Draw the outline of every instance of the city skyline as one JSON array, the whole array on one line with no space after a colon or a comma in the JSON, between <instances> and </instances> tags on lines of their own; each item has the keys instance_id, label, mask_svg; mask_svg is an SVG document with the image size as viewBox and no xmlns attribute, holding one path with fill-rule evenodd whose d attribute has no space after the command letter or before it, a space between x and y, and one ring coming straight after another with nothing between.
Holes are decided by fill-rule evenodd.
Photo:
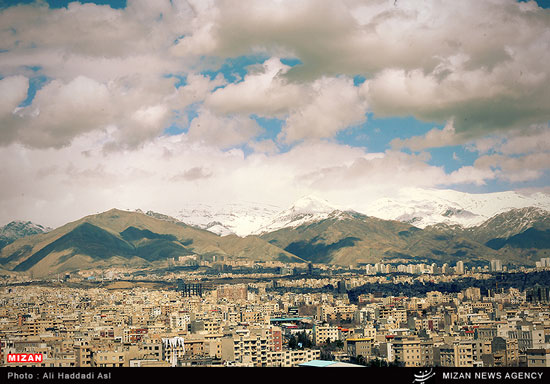
<instances>
[{"instance_id":1,"label":"city skyline","mask_svg":"<svg viewBox=\"0 0 550 384\"><path fill-rule=\"evenodd\" d=\"M546 281L550 270L547 259L545 265L513 271L490 272L488 268L426 270L426 264L417 270L409 270L410 264L385 269L383 265L355 269L322 265L311 268L298 264L239 261L225 264L234 268L217 275L207 272L217 264L204 261L199 269L158 270L144 277L139 269L113 268L108 271L79 271L55 280L35 281L32 285L21 286L22 276L9 278L0 293L5 306L1 308L0 342L2 346L0 364L5 367L28 366L75 368L226 366L257 367L324 366L328 364L405 367L432 367L440 374L440 367L476 367L476 375L494 367L506 368L512 374L526 368L549 367L548 320L549 289L539 284ZM16 360L22 355L31 356L33 361ZM234 283L226 284L230 276Z\"/></svg>"}]
</instances>

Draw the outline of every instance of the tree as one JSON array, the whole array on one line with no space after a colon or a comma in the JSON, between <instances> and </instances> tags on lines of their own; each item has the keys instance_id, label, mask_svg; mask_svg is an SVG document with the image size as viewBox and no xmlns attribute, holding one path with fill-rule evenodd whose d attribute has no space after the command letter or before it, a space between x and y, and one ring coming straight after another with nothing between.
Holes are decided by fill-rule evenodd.
<instances>
[{"instance_id":1,"label":"tree","mask_svg":"<svg viewBox=\"0 0 550 384\"><path fill-rule=\"evenodd\" d=\"M388 366L387 362L382 360L377 357L376 358L369 361L368 362L366 365L369 367L386 367Z\"/></svg>"},{"instance_id":2,"label":"tree","mask_svg":"<svg viewBox=\"0 0 550 384\"><path fill-rule=\"evenodd\" d=\"M303 331L298 334L297 344L303 349L304 348L311 348L313 345L313 343L305 331Z\"/></svg>"},{"instance_id":3,"label":"tree","mask_svg":"<svg viewBox=\"0 0 550 384\"><path fill-rule=\"evenodd\" d=\"M360 365L367 366L367 362L366 358L362 355L358 355L356 359L355 360L356 363Z\"/></svg>"},{"instance_id":4,"label":"tree","mask_svg":"<svg viewBox=\"0 0 550 384\"><path fill-rule=\"evenodd\" d=\"M296 337L293 335L291 335L289 339L288 346L289 349L297 349L298 345L298 343Z\"/></svg>"},{"instance_id":5,"label":"tree","mask_svg":"<svg viewBox=\"0 0 550 384\"><path fill-rule=\"evenodd\" d=\"M405 366L404 362L401 362L398 356L396 356L393 362L391 362L387 365L390 367L403 367Z\"/></svg>"}]
</instances>

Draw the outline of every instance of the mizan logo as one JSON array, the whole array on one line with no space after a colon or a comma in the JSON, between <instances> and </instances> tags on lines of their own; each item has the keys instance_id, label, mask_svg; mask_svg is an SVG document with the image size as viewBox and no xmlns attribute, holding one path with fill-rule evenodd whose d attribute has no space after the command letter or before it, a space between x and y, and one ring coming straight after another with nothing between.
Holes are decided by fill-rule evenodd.
<instances>
[{"instance_id":1,"label":"mizan logo","mask_svg":"<svg viewBox=\"0 0 550 384\"><path fill-rule=\"evenodd\" d=\"M10 363L40 363L44 360L42 354L38 353L11 353L7 355L7 362Z\"/></svg>"},{"instance_id":2,"label":"mizan logo","mask_svg":"<svg viewBox=\"0 0 550 384\"><path fill-rule=\"evenodd\" d=\"M435 371L434 373L432 369L428 369L430 370L422 371L418 372L420 373L414 374L414 378L413 383L417 383L422 384L424 383L434 376L435 376Z\"/></svg>"}]
</instances>

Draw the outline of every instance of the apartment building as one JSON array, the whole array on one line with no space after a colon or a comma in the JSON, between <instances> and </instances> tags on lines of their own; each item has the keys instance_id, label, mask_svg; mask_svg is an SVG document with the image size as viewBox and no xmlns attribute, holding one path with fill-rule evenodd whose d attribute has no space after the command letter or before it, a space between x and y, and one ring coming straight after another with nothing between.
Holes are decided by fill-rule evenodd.
<instances>
[{"instance_id":1,"label":"apartment building","mask_svg":"<svg viewBox=\"0 0 550 384\"><path fill-rule=\"evenodd\" d=\"M546 347L547 348L527 349L526 354L527 365L529 368L533 368L550 367L550 348Z\"/></svg>"},{"instance_id":2,"label":"apartment building","mask_svg":"<svg viewBox=\"0 0 550 384\"><path fill-rule=\"evenodd\" d=\"M176 330L187 330L188 326L191 321L191 316L189 312L190 311L174 311L176 312L172 312L169 316L169 325L171 329Z\"/></svg>"},{"instance_id":3,"label":"apartment building","mask_svg":"<svg viewBox=\"0 0 550 384\"><path fill-rule=\"evenodd\" d=\"M141 358L141 352L139 347L135 345L116 345L109 348L101 349L92 349L91 364L92 367L104 367L108 368L115 367L129 367L130 360Z\"/></svg>"},{"instance_id":4,"label":"apartment building","mask_svg":"<svg viewBox=\"0 0 550 384\"><path fill-rule=\"evenodd\" d=\"M253 311L247 310L242 312L241 313L241 319L240 319L242 323L251 324L267 324L269 320L269 316L259 311Z\"/></svg>"},{"instance_id":5,"label":"apartment building","mask_svg":"<svg viewBox=\"0 0 550 384\"><path fill-rule=\"evenodd\" d=\"M218 299L226 299L230 301L243 301L247 300L248 294L248 287L244 284L236 284L234 285L225 285L217 287L217 291L216 291Z\"/></svg>"},{"instance_id":6,"label":"apartment building","mask_svg":"<svg viewBox=\"0 0 550 384\"><path fill-rule=\"evenodd\" d=\"M276 351L272 351L268 352L267 357L267 366L272 367L295 367L301 364L314 360L320 359L320 350L312 349L307 349L303 350L294 350Z\"/></svg>"},{"instance_id":7,"label":"apartment building","mask_svg":"<svg viewBox=\"0 0 550 384\"><path fill-rule=\"evenodd\" d=\"M224 336L221 340L222 360L232 362L236 365L243 366L263 367L267 366L267 357L270 350L270 337L268 329L245 329L239 330L228 336Z\"/></svg>"},{"instance_id":8,"label":"apartment building","mask_svg":"<svg viewBox=\"0 0 550 384\"><path fill-rule=\"evenodd\" d=\"M155 339L145 338L140 344L140 355L142 359L149 360L163 360L163 347L161 339Z\"/></svg>"},{"instance_id":9,"label":"apartment building","mask_svg":"<svg viewBox=\"0 0 550 384\"><path fill-rule=\"evenodd\" d=\"M391 319L394 323L398 325L398 324L407 322L407 312L405 308L397 306L389 305L384 305L376 308L375 313L376 318L380 319L384 319L386 320Z\"/></svg>"},{"instance_id":10,"label":"apartment building","mask_svg":"<svg viewBox=\"0 0 550 384\"><path fill-rule=\"evenodd\" d=\"M117 367L124 367L127 362L129 367L129 362L126 361L126 355L124 352L112 351L96 351L92 354L91 367L104 367L108 368Z\"/></svg>"},{"instance_id":11,"label":"apartment building","mask_svg":"<svg viewBox=\"0 0 550 384\"><path fill-rule=\"evenodd\" d=\"M356 316L357 306L355 305L347 305L343 304L334 306L324 305L318 307L317 315L317 319L323 322L327 322L348 323L353 322Z\"/></svg>"},{"instance_id":12,"label":"apartment building","mask_svg":"<svg viewBox=\"0 0 550 384\"><path fill-rule=\"evenodd\" d=\"M138 343L146 336L148 332L148 328L143 328L139 327L141 328L127 328L123 330L123 342L126 343L130 343L134 344Z\"/></svg>"},{"instance_id":13,"label":"apartment building","mask_svg":"<svg viewBox=\"0 0 550 384\"><path fill-rule=\"evenodd\" d=\"M279 327L272 326L269 328L270 344L270 350L273 352L281 352L283 349L283 340L282 329Z\"/></svg>"},{"instance_id":14,"label":"apartment building","mask_svg":"<svg viewBox=\"0 0 550 384\"><path fill-rule=\"evenodd\" d=\"M326 324L315 324L313 327L313 341L314 345L319 345L335 341L339 339L339 327Z\"/></svg>"},{"instance_id":15,"label":"apartment building","mask_svg":"<svg viewBox=\"0 0 550 384\"><path fill-rule=\"evenodd\" d=\"M192 321L189 325L189 330L191 333L212 334L216 334L222 331L221 321L214 319L202 319L204 320Z\"/></svg>"},{"instance_id":16,"label":"apartment building","mask_svg":"<svg viewBox=\"0 0 550 384\"><path fill-rule=\"evenodd\" d=\"M346 339L344 345L344 349L348 356L355 358L361 356L366 359L373 355L374 342L374 338L363 337L361 338L350 338Z\"/></svg>"},{"instance_id":17,"label":"apartment building","mask_svg":"<svg viewBox=\"0 0 550 384\"><path fill-rule=\"evenodd\" d=\"M415 330L418 331L422 330L437 331L443 329L443 319L439 316L430 316L428 317L418 317L412 318L413 325Z\"/></svg>"},{"instance_id":18,"label":"apartment building","mask_svg":"<svg viewBox=\"0 0 550 384\"><path fill-rule=\"evenodd\" d=\"M165 338L162 339L162 360L169 362L171 366L177 366L179 362L185 360L185 351L186 353L185 341L182 337L176 336L175 337Z\"/></svg>"},{"instance_id":19,"label":"apartment building","mask_svg":"<svg viewBox=\"0 0 550 384\"><path fill-rule=\"evenodd\" d=\"M421 359L420 365L424 367L431 367L435 365L434 354L434 347L435 343L433 339L421 339L420 346L420 350L421 354L420 361Z\"/></svg>"},{"instance_id":20,"label":"apartment building","mask_svg":"<svg viewBox=\"0 0 550 384\"><path fill-rule=\"evenodd\" d=\"M75 349L75 354L76 366L81 367L92 367L92 352L91 347L89 341L83 340L81 341L75 342L74 351Z\"/></svg>"},{"instance_id":21,"label":"apartment building","mask_svg":"<svg viewBox=\"0 0 550 384\"><path fill-rule=\"evenodd\" d=\"M396 337L391 344L393 351L394 356L394 360L401 363L406 367L418 367L422 365L422 353L421 342L419 338L413 337Z\"/></svg>"},{"instance_id":22,"label":"apartment building","mask_svg":"<svg viewBox=\"0 0 550 384\"><path fill-rule=\"evenodd\" d=\"M474 367L474 354L472 342L466 341L464 342L458 341L451 344L444 344L434 350L435 359L435 364L445 367Z\"/></svg>"},{"instance_id":23,"label":"apartment building","mask_svg":"<svg viewBox=\"0 0 550 384\"><path fill-rule=\"evenodd\" d=\"M508 332L508 339L516 339L518 343L518 349L520 352L524 352L528 349L537 349L543 347L545 343L545 336L544 329L538 329L531 325L522 325L524 326L519 326L515 329Z\"/></svg>"}]
</instances>

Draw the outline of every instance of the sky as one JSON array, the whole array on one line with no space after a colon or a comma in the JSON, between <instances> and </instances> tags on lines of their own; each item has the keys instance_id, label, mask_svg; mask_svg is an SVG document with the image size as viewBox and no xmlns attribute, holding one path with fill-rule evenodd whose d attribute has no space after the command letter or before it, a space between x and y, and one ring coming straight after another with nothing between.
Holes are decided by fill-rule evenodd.
<instances>
[{"instance_id":1,"label":"sky","mask_svg":"<svg viewBox=\"0 0 550 384\"><path fill-rule=\"evenodd\" d=\"M0 226L18 218L54 227L110 208L152 210L170 215L193 203L220 205L236 202L252 202L288 206L300 197L311 194L347 206L394 195L406 187L452 190L474 193L550 190L550 13L548 1L478 0L449 1L443 0L186 0L0 1Z\"/></svg>"}]
</instances>

